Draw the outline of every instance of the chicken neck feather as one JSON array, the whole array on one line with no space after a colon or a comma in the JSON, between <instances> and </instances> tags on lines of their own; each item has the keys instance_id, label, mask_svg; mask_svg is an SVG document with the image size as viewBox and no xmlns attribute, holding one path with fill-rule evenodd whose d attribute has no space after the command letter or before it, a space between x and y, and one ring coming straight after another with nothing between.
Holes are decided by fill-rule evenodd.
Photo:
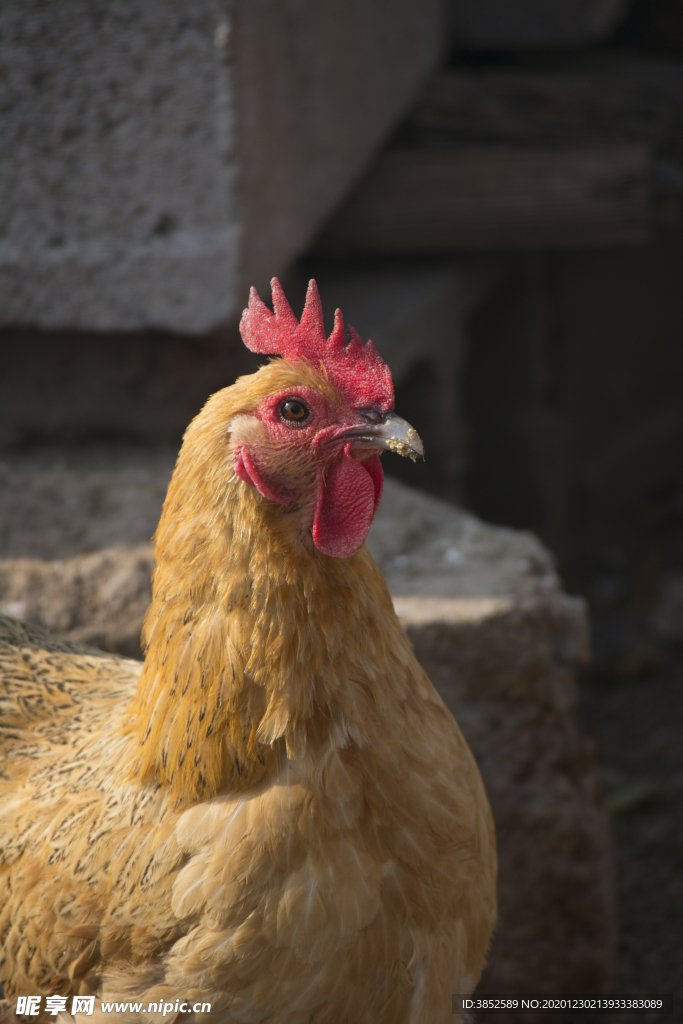
<instances>
[{"instance_id":1,"label":"chicken neck feather","mask_svg":"<svg viewBox=\"0 0 683 1024\"><path fill-rule=\"evenodd\" d=\"M227 409L225 393L214 396L215 409L207 408L198 429L188 431L156 535L157 568L154 577L154 598L145 623L147 652L129 726L137 736L138 752L132 773L143 782L155 778L170 785L180 805L215 794L223 786L241 788L276 770L283 757L301 754L331 740L341 746L378 725L386 702L398 698L412 653L397 620L384 579L364 546L349 558L334 558L319 551L305 525L314 517L314 487L294 504L282 505L268 500L229 469L230 447L222 424L241 413L239 388ZM211 479L224 466L224 479Z\"/></svg>"}]
</instances>

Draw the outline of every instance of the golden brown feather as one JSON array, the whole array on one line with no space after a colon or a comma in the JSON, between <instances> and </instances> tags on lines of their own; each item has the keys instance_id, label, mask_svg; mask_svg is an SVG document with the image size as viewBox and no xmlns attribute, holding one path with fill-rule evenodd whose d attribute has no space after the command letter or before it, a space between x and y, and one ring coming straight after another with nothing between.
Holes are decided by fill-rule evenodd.
<instances>
[{"instance_id":1,"label":"golden brown feather","mask_svg":"<svg viewBox=\"0 0 683 1024\"><path fill-rule=\"evenodd\" d=\"M333 404L343 400L326 377L307 364L276 361L212 397L187 432L156 535L157 566L145 629L147 651L144 666L77 647L6 619L0 619L0 975L10 1002L19 994L78 993L150 1003L163 999L211 1002L211 1021L287 1024L444 1024L451 1019L451 992L471 992L482 969L495 916L495 850L491 817L479 774L458 728L419 665L399 625L384 580L365 547L342 559L322 554L311 540L306 486L289 505L269 501L235 474L232 457L237 429L264 396L305 382ZM102 1015L111 1021L154 1020L154 1013L127 1011ZM287 468L290 482L307 470L302 462Z\"/></svg>"}]
</instances>

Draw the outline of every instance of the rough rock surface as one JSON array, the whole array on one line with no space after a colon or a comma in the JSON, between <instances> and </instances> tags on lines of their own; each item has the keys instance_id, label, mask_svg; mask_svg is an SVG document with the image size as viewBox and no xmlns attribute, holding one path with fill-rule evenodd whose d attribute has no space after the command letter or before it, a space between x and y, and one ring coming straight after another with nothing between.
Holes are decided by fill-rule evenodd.
<instances>
[{"instance_id":1,"label":"rough rock surface","mask_svg":"<svg viewBox=\"0 0 683 1024\"><path fill-rule=\"evenodd\" d=\"M141 658L140 636L144 615L151 599L150 577L155 565L151 546L145 545L134 548L114 548L62 560L46 561L35 559L0 560L0 611L72 640L129 657Z\"/></svg>"},{"instance_id":2,"label":"rough rock surface","mask_svg":"<svg viewBox=\"0 0 683 1024\"><path fill-rule=\"evenodd\" d=\"M499 922L490 962L480 988L490 992L597 992L604 988L611 974L614 942L610 836L607 817L599 802L593 747L582 737L574 719L576 696L574 670L586 651L585 612L581 601L557 592L525 600L395 598L395 604L418 657L467 737L482 772L496 822L499 850Z\"/></svg>"},{"instance_id":3,"label":"rough rock surface","mask_svg":"<svg viewBox=\"0 0 683 1024\"><path fill-rule=\"evenodd\" d=\"M115 442L86 444L70 449L46 446L0 453L0 558L62 559L111 547L132 547L149 542L156 528L178 450L169 446L148 447Z\"/></svg>"},{"instance_id":4,"label":"rough rock surface","mask_svg":"<svg viewBox=\"0 0 683 1024\"><path fill-rule=\"evenodd\" d=\"M550 555L533 534L486 524L449 503L431 497L386 478L384 494L368 538L368 544L372 554L383 572L393 595L519 601L558 593L561 586Z\"/></svg>"},{"instance_id":5,"label":"rough rock surface","mask_svg":"<svg viewBox=\"0 0 683 1024\"><path fill-rule=\"evenodd\" d=\"M196 0L191 5L175 0L112 0L103 6L72 0L54 5L41 0L11 0L0 5L0 119L3 143L0 159L0 321L13 325L109 330L156 327L198 335L236 317L249 284L265 285L272 273L280 273L305 247L393 127L438 57L442 23L438 0L355 0L341 5L331 0Z\"/></svg>"},{"instance_id":6,"label":"rough rock surface","mask_svg":"<svg viewBox=\"0 0 683 1024\"><path fill-rule=\"evenodd\" d=\"M609 824L599 801L593 752L574 723L575 669L586 656L588 641L584 602L563 594L549 554L532 535L486 525L455 508L389 479L368 543L388 580L398 612L424 667L460 724L478 760L492 804L497 829L500 861L500 920L482 989L495 992L554 991L598 991L609 983L614 938ZM173 459L159 452L147 467L110 459L109 471L100 459L85 456L62 464L63 490L59 486L60 469L35 458L32 465L1 462L0 515L5 523L0 553L19 556L0 562L0 610L80 641L134 655L148 593L153 554L143 542L153 531ZM97 552L102 543L127 546ZM33 506L33 519L26 524L27 502Z\"/></svg>"}]
</instances>

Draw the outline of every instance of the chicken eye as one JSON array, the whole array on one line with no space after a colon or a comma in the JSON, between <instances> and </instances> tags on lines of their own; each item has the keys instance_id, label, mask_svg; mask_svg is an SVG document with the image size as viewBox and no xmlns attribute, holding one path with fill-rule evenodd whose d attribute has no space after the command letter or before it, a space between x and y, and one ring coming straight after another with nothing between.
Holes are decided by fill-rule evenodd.
<instances>
[{"instance_id":1,"label":"chicken eye","mask_svg":"<svg viewBox=\"0 0 683 1024\"><path fill-rule=\"evenodd\" d=\"M295 424L303 424L311 415L310 410L304 402L295 398L287 398L280 403L279 410L280 416L287 422Z\"/></svg>"}]
</instances>

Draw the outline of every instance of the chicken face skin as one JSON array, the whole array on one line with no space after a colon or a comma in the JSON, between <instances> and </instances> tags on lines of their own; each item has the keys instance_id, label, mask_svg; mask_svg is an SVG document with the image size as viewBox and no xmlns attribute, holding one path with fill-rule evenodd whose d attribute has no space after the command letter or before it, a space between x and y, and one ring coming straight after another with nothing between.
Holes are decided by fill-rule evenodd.
<instances>
[{"instance_id":1,"label":"chicken face skin","mask_svg":"<svg viewBox=\"0 0 683 1024\"><path fill-rule=\"evenodd\" d=\"M322 553L335 557L349 557L364 543L381 495L383 476L377 453L385 447L412 458L424 454L417 432L393 413L394 396L391 373L370 340L365 345L352 327L345 328L341 310L336 310L332 334L325 335L322 307L315 282L310 282L301 319L297 320L276 278L271 282L274 311L270 312L253 288L239 327L246 346L255 352L282 355L285 366L300 367L304 375L317 374L318 380L292 381L296 389L289 394L274 389L248 410L264 429L260 430L241 419L232 425L236 441L234 466L237 476L270 500L285 505L308 499L310 507L300 514L302 530Z\"/></svg>"},{"instance_id":2,"label":"chicken face skin","mask_svg":"<svg viewBox=\"0 0 683 1024\"><path fill-rule=\"evenodd\" d=\"M339 447L347 430L357 429L367 422L365 417L348 406L339 394L330 394L332 388L326 388L327 396L318 388L300 386L294 390L286 388L265 397L251 415L252 421L243 415L235 418L230 427L235 457L235 470L241 478L255 486L264 496L281 504L287 504L301 498L310 485L310 478L326 471L327 464L339 457ZM363 463L373 454L356 444L353 456ZM292 405L303 412L300 419L286 419L284 414Z\"/></svg>"},{"instance_id":3,"label":"chicken face skin","mask_svg":"<svg viewBox=\"0 0 683 1024\"><path fill-rule=\"evenodd\" d=\"M252 410L242 411L233 418L229 426L235 473L245 483L254 487L267 499L282 505L297 505L302 533L311 536L319 550L334 557L348 557L360 547L366 538L382 493L383 473L378 452L390 445L404 421L376 406L356 408L320 373L309 365L302 368L309 383L277 388L278 377L289 374L288 364L277 362L261 371L275 389L260 399ZM416 450L422 451L419 439L414 432ZM297 418L286 418L293 408Z\"/></svg>"}]
</instances>

